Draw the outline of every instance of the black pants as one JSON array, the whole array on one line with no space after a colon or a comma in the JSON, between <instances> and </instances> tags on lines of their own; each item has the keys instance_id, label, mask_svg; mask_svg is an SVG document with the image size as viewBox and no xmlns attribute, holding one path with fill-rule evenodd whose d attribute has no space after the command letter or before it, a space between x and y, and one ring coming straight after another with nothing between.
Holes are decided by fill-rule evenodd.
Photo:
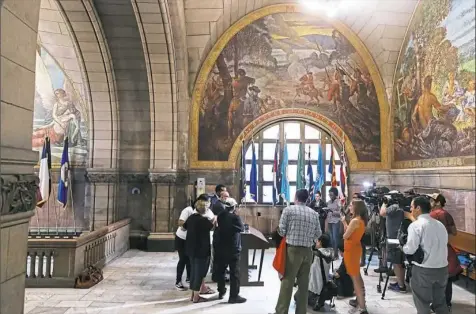
<instances>
[{"instance_id":1,"label":"black pants","mask_svg":"<svg viewBox=\"0 0 476 314\"><path fill-rule=\"evenodd\" d=\"M191 273L191 268L190 261L189 257L185 254L185 240L182 239L177 236L175 238L175 247L178 252L179 258L179 260L177 264L176 277L176 283L181 283L183 274L185 267L187 272L187 277L189 280Z\"/></svg>"},{"instance_id":2,"label":"black pants","mask_svg":"<svg viewBox=\"0 0 476 314\"><path fill-rule=\"evenodd\" d=\"M217 281L218 289L219 293L224 293L225 289L225 272L228 265L230 269L230 298L234 298L238 296L240 291L240 254L218 254L215 250L215 256L216 266L215 273Z\"/></svg>"},{"instance_id":3,"label":"black pants","mask_svg":"<svg viewBox=\"0 0 476 314\"><path fill-rule=\"evenodd\" d=\"M200 288L205 277L207 275L210 261L210 257L203 258L193 257L190 259L191 263L191 270L190 285L190 289L193 291L200 291Z\"/></svg>"},{"instance_id":4,"label":"black pants","mask_svg":"<svg viewBox=\"0 0 476 314\"><path fill-rule=\"evenodd\" d=\"M453 282L457 281L459 277L457 276L452 276L454 277L449 277L448 280L446 287L445 293L446 303L449 306L453 305L452 304L452 294L453 290L452 288Z\"/></svg>"}]
</instances>

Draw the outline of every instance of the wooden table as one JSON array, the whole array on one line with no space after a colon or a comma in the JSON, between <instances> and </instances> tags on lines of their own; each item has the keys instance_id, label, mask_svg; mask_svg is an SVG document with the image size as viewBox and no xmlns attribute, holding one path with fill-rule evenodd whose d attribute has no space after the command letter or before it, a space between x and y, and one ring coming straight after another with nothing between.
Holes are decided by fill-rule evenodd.
<instances>
[{"instance_id":1,"label":"wooden table","mask_svg":"<svg viewBox=\"0 0 476 314\"><path fill-rule=\"evenodd\" d=\"M242 241L242 248L240 262L240 286L264 286L264 282L261 280L261 276L264 257L265 250L269 249L270 245L268 241L262 233L256 229L250 226L249 228L249 232L245 232L241 233ZM258 268L258 281L249 281L248 272L249 269L255 269ZM254 265L254 258L257 250L261 250L260 263L258 267ZM250 250L253 250L253 262L251 266L249 263L249 254Z\"/></svg>"}]
</instances>

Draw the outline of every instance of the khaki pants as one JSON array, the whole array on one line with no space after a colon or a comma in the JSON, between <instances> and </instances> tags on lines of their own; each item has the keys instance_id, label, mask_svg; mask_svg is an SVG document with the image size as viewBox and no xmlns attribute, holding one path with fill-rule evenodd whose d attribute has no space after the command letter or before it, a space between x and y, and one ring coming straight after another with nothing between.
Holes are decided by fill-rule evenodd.
<instances>
[{"instance_id":1,"label":"khaki pants","mask_svg":"<svg viewBox=\"0 0 476 314\"><path fill-rule=\"evenodd\" d=\"M297 279L298 290L296 294L297 300L295 314L307 314L309 276L312 260L312 252L311 248L300 247L296 247L288 245L286 252L286 265L284 277L281 282L281 286L278 301L276 307L276 314L288 314L295 280Z\"/></svg>"}]
</instances>

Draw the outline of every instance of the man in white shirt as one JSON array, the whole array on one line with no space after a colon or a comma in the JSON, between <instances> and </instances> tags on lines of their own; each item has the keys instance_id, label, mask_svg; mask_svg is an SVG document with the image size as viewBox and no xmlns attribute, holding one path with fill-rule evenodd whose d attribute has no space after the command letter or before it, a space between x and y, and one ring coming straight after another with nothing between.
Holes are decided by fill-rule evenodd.
<instances>
[{"instance_id":1,"label":"man in white shirt","mask_svg":"<svg viewBox=\"0 0 476 314\"><path fill-rule=\"evenodd\" d=\"M177 290L184 291L186 289L182 282L182 278L185 267L187 272L186 281L188 284L190 278L191 270L190 265L190 261L188 257L185 253L185 243L187 232L183 227L185 221L196 211L193 207L189 206L181 211L181 213L178 222L178 228L176 232L175 243L175 247L178 252L179 260L177 264L176 277L176 285ZM211 210L207 208L203 216L207 217L207 218L215 223L215 216ZM201 194L194 203L194 207L197 201L201 200L209 202L209 199L206 194Z\"/></svg>"},{"instance_id":2,"label":"man in white shirt","mask_svg":"<svg viewBox=\"0 0 476 314\"><path fill-rule=\"evenodd\" d=\"M431 207L429 199L422 196L414 198L411 204L411 213L405 212L405 216L409 219L413 220L408 229L408 235L407 242L403 247L403 252L408 255L413 255L420 246L424 253L424 257L422 263L413 262L411 282L410 281L415 305L419 314L425 314L430 313L430 304L432 303L436 314L447 314L449 311L445 300L445 292L448 276L447 248L448 236L445 226L440 222L430 216Z\"/></svg>"}]
</instances>

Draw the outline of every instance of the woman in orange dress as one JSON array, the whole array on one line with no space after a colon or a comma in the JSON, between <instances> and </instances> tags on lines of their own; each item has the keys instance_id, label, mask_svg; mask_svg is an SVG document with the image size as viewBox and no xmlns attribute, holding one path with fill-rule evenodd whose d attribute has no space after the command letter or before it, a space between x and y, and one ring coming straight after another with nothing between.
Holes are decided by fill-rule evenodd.
<instances>
[{"instance_id":1,"label":"woman in orange dress","mask_svg":"<svg viewBox=\"0 0 476 314\"><path fill-rule=\"evenodd\" d=\"M342 215L341 219L344 226L344 255L343 259L348 273L352 280L354 286L354 290L357 298L357 306L349 311L349 313L353 313L368 314L365 302L365 292L364 283L360 271L360 261L362 252L361 239L364 234L367 221L367 208L365 204L362 200L353 200L349 208L350 213L353 218L348 225L344 215Z\"/></svg>"}]
</instances>

